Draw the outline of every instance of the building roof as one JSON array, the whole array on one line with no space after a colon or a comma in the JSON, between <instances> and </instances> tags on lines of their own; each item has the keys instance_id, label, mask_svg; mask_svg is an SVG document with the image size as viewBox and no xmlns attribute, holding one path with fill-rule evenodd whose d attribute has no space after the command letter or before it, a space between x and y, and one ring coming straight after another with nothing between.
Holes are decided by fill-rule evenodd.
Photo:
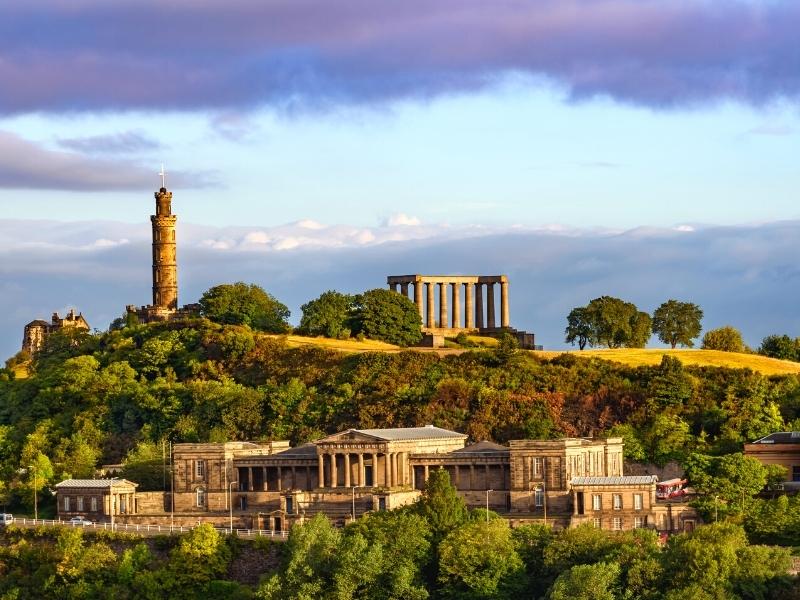
<instances>
[{"instance_id":1,"label":"building roof","mask_svg":"<svg viewBox=\"0 0 800 600\"><path fill-rule=\"evenodd\" d=\"M648 484L657 483L658 477L654 475L647 475L645 476L629 476L607 477L575 477L571 479L571 485L627 485Z\"/></svg>"},{"instance_id":2,"label":"building roof","mask_svg":"<svg viewBox=\"0 0 800 600\"><path fill-rule=\"evenodd\" d=\"M40 319L36 319L27 324L26 327L38 326L43 327L48 327L51 325L48 322Z\"/></svg>"},{"instance_id":3,"label":"building roof","mask_svg":"<svg viewBox=\"0 0 800 600\"><path fill-rule=\"evenodd\" d=\"M434 425L427 425L423 427L395 428L383 429L351 429L333 435L318 441L320 442L329 441L334 441L337 437L352 433L359 434L383 441L407 441L433 439L466 439L467 435L433 426Z\"/></svg>"},{"instance_id":4,"label":"building roof","mask_svg":"<svg viewBox=\"0 0 800 600\"><path fill-rule=\"evenodd\" d=\"M302 458L306 458L317 455L317 446L313 443L306 443L299 446L287 449L270 455L265 455L267 459L276 458L289 458L295 456Z\"/></svg>"},{"instance_id":5,"label":"building roof","mask_svg":"<svg viewBox=\"0 0 800 600\"><path fill-rule=\"evenodd\" d=\"M130 486L136 487L139 485L125 479L114 478L112 479L68 479L56 484L55 488L87 488L104 489L113 487Z\"/></svg>"},{"instance_id":6,"label":"building roof","mask_svg":"<svg viewBox=\"0 0 800 600\"><path fill-rule=\"evenodd\" d=\"M800 444L800 432L796 431L790 432L776 432L761 438L753 442L753 444Z\"/></svg>"},{"instance_id":7,"label":"building roof","mask_svg":"<svg viewBox=\"0 0 800 600\"><path fill-rule=\"evenodd\" d=\"M478 454L503 452L507 453L510 451L508 447L488 441L484 440L453 451L452 454L468 454L473 453Z\"/></svg>"}]
</instances>

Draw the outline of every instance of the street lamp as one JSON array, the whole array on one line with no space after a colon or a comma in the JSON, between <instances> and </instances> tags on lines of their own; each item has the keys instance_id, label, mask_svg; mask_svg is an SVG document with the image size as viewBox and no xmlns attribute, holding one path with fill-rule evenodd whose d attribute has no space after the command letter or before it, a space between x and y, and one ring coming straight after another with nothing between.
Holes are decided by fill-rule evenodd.
<instances>
[{"instance_id":1,"label":"street lamp","mask_svg":"<svg viewBox=\"0 0 800 600\"><path fill-rule=\"evenodd\" d=\"M230 532L232 535L233 529L233 516L232 511L233 513L232 506L233 508L232 501L232 485L238 485L238 481L229 482L228 490L229 498L230 522Z\"/></svg>"},{"instance_id":2,"label":"street lamp","mask_svg":"<svg viewBox=\"0 0 800 600\"><path fill-rule=\"evenodd\" d=\"M34 520L38 520L38 510L37 487L37 478L36 471L33 465L28 466L33 476L33 484L34 506L34 511L35 513Z\"/></svg>"},{"instance_id":3,"label":"street lamp","mask_svg":"<svg viewBox=\"0 0 800 600\"><path fill-rule=\"evenodd\" d=\"M488 524L489 520L489 494L494 491L493 489L490 489L486 490L486 521Z\"/></svg>"}]
</instances>

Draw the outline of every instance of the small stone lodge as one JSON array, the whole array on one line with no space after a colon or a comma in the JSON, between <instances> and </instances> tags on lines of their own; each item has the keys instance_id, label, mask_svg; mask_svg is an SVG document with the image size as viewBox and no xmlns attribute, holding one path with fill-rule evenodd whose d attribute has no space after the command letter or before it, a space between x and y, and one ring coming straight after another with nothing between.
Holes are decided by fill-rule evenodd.
<instances>
[{"instance_id":1,"label":"small stone lodge","mask_svg":"<svg viewBox=\"0 0 800 600\"><path fill-rule=\"evenodd\" d=\"M101 522L109 520L112 514L122 516L136 513L136 490L137 484L124 479L112 478L114 479L69 479L56 484L56 493L59 519L67 519L77 516L82 516L94 522Z\"/></svg>"},{"instance_id":2,"label":"small stone lodge","mask_svg":"<svg viewBox=\"0 0 800 600\"><path fill-rule=\"evenodd\" d=\"M788 491L800 491L800 431L792 431L790 432L776 432L761 438L751 443L744 444L744 454L755 458L765 465L779 465L785 467L787 471L787 479L784 483L784 488Z\"/></svg>"},{"instance_id":3,"label":"small stone lodge","mask_svg":"<svg viewBox=\"0 0 800 600\"><path fill-rule=\"evenodd\" d=\"M469 508L488 506L510 520L513 525L546 520L558 529L587 522L604 529L621 531L643 526L663 532L678 532L693 528L698 517L686 503L656 501L656 476L623 476L623 443L621 438L594 439L512 440L507 446L485 441L467 445L467 435L430 426L389 429L351 429L293 448L286 441L176 444L173 448L173 497L165 493L157 511L152 512L153 502L149 501L150 514L134 508L145 501L131 503L136 514L121 515L120 522L163 522L164 518L190 523L202 520L226 524L231 510L238 527L283 530L320 512L340 524L371 511L392 509L417 500L432 469L445 469Z\"/></svg>"}]
</instances>

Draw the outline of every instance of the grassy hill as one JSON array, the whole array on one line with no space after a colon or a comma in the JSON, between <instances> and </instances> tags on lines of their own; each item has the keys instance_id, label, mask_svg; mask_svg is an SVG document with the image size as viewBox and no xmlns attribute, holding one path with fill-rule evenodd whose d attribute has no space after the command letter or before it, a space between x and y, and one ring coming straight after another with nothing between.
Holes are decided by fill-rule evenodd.
<instances>
[{"instance_id":1,"label":"grassy hill","mask_svg":"<svg viewBox=\"0 0 800 600\"><path fill-rule=\"evenodd\" d=\"M775 359L755 354L735 353L712 350L680 349L592 349L581 351L569 351L568 353L589 358L594 357L620 363L631 366L649 366L658 365L661 361L661 357L666 354L677 358L686 365L738 368L747 368L765 375L788 374L800 374L800 363ZM564 353L559 351L542 351L535 354L548 358L552 358Z\"/></svg>"}]
</instances>

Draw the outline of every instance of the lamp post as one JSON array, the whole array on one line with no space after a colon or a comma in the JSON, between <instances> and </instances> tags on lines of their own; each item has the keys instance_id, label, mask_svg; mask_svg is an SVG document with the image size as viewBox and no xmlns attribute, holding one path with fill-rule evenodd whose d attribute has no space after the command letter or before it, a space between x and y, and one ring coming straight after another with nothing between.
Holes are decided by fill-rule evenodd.
<instances>
[{"instance_id":1,"label":"lamp post","mask_svg":"<svg viewBox=\"0 0 800 600\"><path fill-rule=\"evenodd\" d=\"M489 494L494 491L493 489L490 489L486 490L486 521L488 524L489 520Z\"/></svg>"},{"instance_id":2,"label":"lamp post","mask_svg":"<svg viewBox=\"0 0 800 600\"><path fill-rule=\"evenodd\" d=\"M38 510L37 477L36 470L32 464L28 466L33 476L33 484L34 506L34 520L38 520Z\"/></svg>"},{"instance_id":3,"label":"lamp post","mask_svg":"<svg viewBox=\"0 0 800 600\"><path fill-rule=\"evenodd\" d=\"M232 486L236 484L238 485L238 481L233 481L229 483L228 489L229 499L230 521L229 526L230 524L230 533L232 534L233 530L232 499Z\"/></svg>"}]
</instances>

